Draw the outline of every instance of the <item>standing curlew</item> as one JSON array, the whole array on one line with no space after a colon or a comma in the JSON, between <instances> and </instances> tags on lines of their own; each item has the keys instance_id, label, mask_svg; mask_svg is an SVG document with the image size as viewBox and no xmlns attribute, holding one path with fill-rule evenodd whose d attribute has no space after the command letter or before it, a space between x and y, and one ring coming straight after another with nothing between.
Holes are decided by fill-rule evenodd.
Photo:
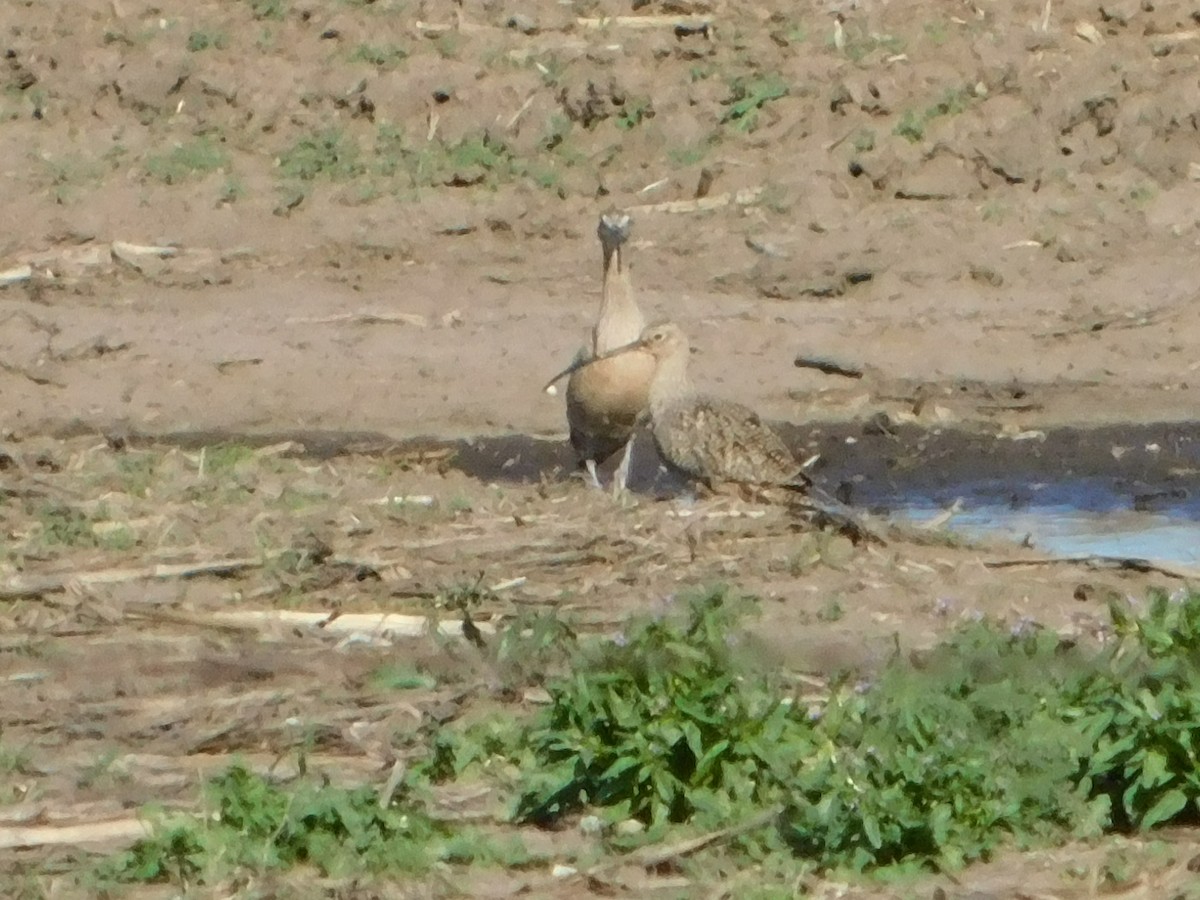
<instances>
[{"instance_id":1,"label":"standing curlew","mask_svg":"<svg viewBox=\"0 0 1200 900\"><path fill-rule=\"evenodd\" d=\"M603 292L598 318L592 332L591 346L576 356L576 367L568 383L566 400L571 442L593 485L600 487L596 466L623 449L623 456L614 476L613 491L618 494L625 489L631 457L633 433L646 411L650 385L655 369L655 358L647 353L633 352L597 359L637 340L644 328L644 320L633 293L626 244L632 222L628 215L609 213L601 216L597 231L603 250ZM584 361L598 360L584 367Z\"/></svg>"},{"instance_id":2,"label":"standing curlew","mask_svg":"<svg viewBox=\"0 0 1200 900\"><path fill-rule=\"evenodd\" d=\"M690 343L681 329L670 322L649 327L632 346L650 354L657 361L649 402L653 436L660 455L670 467L713 488L723 483L753 486L780 486L806 490L812 483L783 441L752 409L732 401L695 392L688 375Z\"/></svg>"},{"instance_id":3,"label":"standing curlew","mask_svg":"<svg viewBox=\"0 0 1200 900\"><path fill-rule=\"evenodd\" d=\"M652 435L662 460L671 468L714 489L725 484L752 489L783 488L798 494L816 493L821 496L803 501L805 506L855 535L883 543L882 539L866 527L848 507L816 489L793 454L774 431L752 409L732 401L695 392L688 375L689 341L681 329L670 322L647 327L638 339L591 360L579 360L550 382L625 355L650 356L656 363L648 403Z\"/></svg>"}]
</instances>

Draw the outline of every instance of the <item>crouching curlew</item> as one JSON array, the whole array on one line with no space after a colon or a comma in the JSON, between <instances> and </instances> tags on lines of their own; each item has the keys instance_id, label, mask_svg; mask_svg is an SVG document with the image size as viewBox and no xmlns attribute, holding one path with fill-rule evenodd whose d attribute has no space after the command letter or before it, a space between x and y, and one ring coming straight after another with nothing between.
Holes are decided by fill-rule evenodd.
<instances>
[{"instance_id":1,"label":"crouching curlew","mask_svg":"<svg viewBox=\"0 0 1200 900\"><path fill-rule=\"evenodd\" d=\"M672 322L648 326L637 339L590 360L579 360L550 382L627 355L648 356L656 362L648 400L651 431L658 452L668 467L715 490L728 484L761 496L772 489L786 489L797 504L857 537L884 542L858 519L852 509L817 489L781 438L751 409L739 403L695 391L688 375L690 344L684 332Z\"/></svg>"},{"instance_id":2,"label":"crouching curlew","mask_svg":"<svg viewBox=\"0 0 1200 900\"><path fill-rule=\"evenodd\" d=\"M567 388L566 401L570 440L593 485L600 488L597 467L620 450L624 452L613 479L613 494L624 492L629 471L633 434L646 413L650 384L656 367L653 355L634 351L609 356L615 349L629 345L637 340L644 328L644 319L633 292L627 246L632 221L628 215L609 213L601 216L597 231L603 251L603 291L598 318L592 332L591 346L578 353Z\"/></svg>"}]
</instances>

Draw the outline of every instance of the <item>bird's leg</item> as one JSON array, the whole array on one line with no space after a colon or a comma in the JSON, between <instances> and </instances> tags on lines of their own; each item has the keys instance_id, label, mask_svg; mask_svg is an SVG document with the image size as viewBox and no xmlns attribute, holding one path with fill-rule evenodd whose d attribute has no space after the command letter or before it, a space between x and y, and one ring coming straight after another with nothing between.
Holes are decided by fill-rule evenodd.
<instances>
[{"instance_id":1,"label":"bird's leg","mask_svg":"<svg viewBox=\"0 0 1200 900\"><path fill-rule=\"evenodd\" d=\"M594 488L601 490L602 486L598 476L596 464L594 459L588 458L585 462L585 466L590 484Z\"/></svg>"},{"instance_id":2,"label":"bird's leg","mask_svg":"<svg viewBox=\"0 0 1200 900\"><path fill-rule=\"evenodd\" d=\"M632 437L625 445L621 461L614 474L612 485L612 491L614 498L618 498L627 490L627 481L630 468L632 451L634 441Z\"/></svg>"}]
</instances>

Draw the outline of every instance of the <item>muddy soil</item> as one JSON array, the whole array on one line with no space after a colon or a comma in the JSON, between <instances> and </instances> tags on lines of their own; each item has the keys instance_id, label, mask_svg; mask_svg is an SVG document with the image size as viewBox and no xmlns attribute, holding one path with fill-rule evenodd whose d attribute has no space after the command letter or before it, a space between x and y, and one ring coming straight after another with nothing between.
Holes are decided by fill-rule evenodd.
<instances>
[{"instance_id":1,"label":"muddy soil","mask_svg":"<svg viewBox=\"0 0 1200 900\"><path fill-rule=\"evenodd\" d=\"M0 196L9 225L0 235L0 438L3 448L2 740L33 757L0 814L26 825L114 820L142 802L192 803L198 776L238 752L264 763L292 745L290 719L307 716L338 771L384 780L404 731L449 697L493 704L497 678L475 656L400 642L440 683L426 698L378 697L368 674L398 650L270 622L214 627L215 611L334 610L426 613L442 589L470 578L504 586L480 620L501 625L522 608L552 608L601 630L685 587L726 580L764 597L761 638L783 663L819 677L930 643L964 617L985 614L1089 635L1102 628L1104 599L1180 583L1164 574L1044 564L993 569L1030 555L1016 547L965 547L943 533L899 535L883 549L815 533L777 509L661 501L656 463L641 450L639 498L616 505L571 479L561 400L539 390L583 342L600 297L596 214L613 205L634 215L634 282L648 315L678 320L696 344L694 380L780 421L795 448L821 453L818 477L869 507L937 475L1111 473L1131 503L1150 490L1192 490L1200 337L1194 261L1200 239L1200 28L1189 3L827 3L619 2L429 3L292 0L194 3L183 13L135 0L25 1L0 8ZM1059 864L1018 856L945 890L1014 897ZM106 582L86 574L237 558L261 561L230 573ZM47 849L22 850L4 870L18 880L63 857ZM796 357L820 357L862 370L853 380L794 366ZM1053 875L1043 894L1086 897L1090 886ZM240 453L199 451L231 439L268 450ZM372 503L393 496L433 498L431 507ZM530 892L587 892L537 881Z\"/></svg>"}]
</instances>

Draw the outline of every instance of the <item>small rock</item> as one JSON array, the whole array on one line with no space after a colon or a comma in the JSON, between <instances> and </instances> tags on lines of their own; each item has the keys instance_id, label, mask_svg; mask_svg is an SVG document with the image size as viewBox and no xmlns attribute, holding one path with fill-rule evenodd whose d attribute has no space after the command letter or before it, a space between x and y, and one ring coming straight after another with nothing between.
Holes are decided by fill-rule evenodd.
<instances>
[{"instance_id":1,"label":"small rock","mask_svg":"<svg viewBox=\"0 0 1200 900\"><path fill-rule=\"evenodd\" d=\"M533 35L537 33L539 29L535 21L528 16L519 13L511 16L506 23L506 27L516 30L525 35Z\"/></svg>"},{"instance_id":2,"label":"small rock","mask_svg":"<svg viewBox=\"0 0 1200 900\"><path fill-rule=\"evenodd\" d=\"M601 834L604 828L604 823L598 816L592 815L588 815L581 818L579 825L579 829L584 835L593 836Z\"/></svg>"}]
</instances>

